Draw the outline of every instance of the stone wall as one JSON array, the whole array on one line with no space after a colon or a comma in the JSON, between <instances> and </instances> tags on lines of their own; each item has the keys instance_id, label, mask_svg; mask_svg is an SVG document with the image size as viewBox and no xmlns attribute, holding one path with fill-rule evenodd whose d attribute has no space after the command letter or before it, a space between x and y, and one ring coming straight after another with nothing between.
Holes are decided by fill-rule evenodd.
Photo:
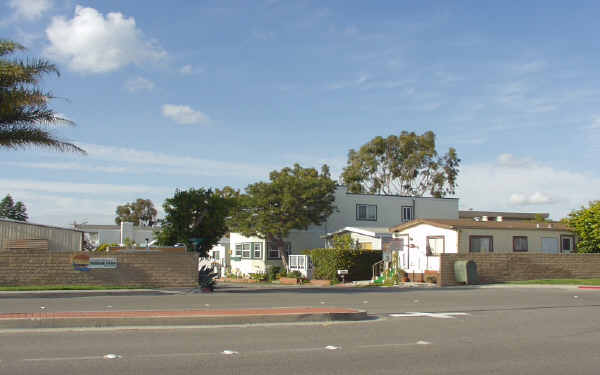
<instances>
[{"instance_id":1,"label":"stone wall","mask_svg":"<svg viewBox=\"0 0 600 375\"><path fill-rule=\"evenodd\" d=\"M573 278L600 278L600 254L516 254L442 254L440 262L440 276L438 282L440 286L456 285L454 271L454 261L459 260L473 260L476 264L481 283L488 283L542 279Z\"/></svg>"},{"instance_id":2,"label":"stone wall","mask_svg":"<svg viewBox=\"0 0 600 375\"><path fill-rule=\"evenodd\" d=\"M198 258L196 253L169 253L150 251L139 251L108 253L80 252L57 252L38 250L13 250L9 251L0 251L0 286L83 285L154 287L196 287L198 282ZM75 255L82 256L88 255L92 258L117 258L117 268L98 269L74 266L72 257Z\"/></svg>"}]
</instances>

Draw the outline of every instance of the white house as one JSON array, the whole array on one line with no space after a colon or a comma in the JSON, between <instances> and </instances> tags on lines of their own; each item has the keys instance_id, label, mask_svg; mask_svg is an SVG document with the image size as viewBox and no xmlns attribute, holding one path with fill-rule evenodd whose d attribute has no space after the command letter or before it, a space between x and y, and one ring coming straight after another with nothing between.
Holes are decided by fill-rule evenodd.
<instances>
[{"instance_id":1,"label":"white house","mask_svg":"<svg viewBox=\"0 0 600 375\"><path fill-rule=\"evenodd\" d=\"M337 235L349 234L351 239L363 250L383 250L386 244L392 241L392 233L390 232L388 227L345 227L321 237L325 239L325 248L333 248L332 238Z\"/></svg>"},{"instance_id":2,"label":"white house","mask_svg":"<svg viewBox=\"0 0 600 375\"><path fill-rule=\"evenodd\" d=\"M384 258L392 261L397 257L398 265L388 264L388 266L397 266L418 280L422 278L424 274L439 272L440 263L439 255L445 253L510 253L514 252L545 253L568 253L575 250L576 242L575 234L564 224L557 222L516 221L504 221L501 216L494 221L479 217L474 219L419 219L390 228L394 239Z\"/></svg>"},{"instance_id":3,"label":"white house","mask_svg":"<svg viewBox=\"0 0 600 375\"><path fill-rule=\"evenodd\" d=\"M386 228L418 218L458 219L458 198L450 198L413 197L394 195L357 194L349 193L345 186L339 186L335 192L335 205L337 209L322 225L309 227L308 230L292 231L289 235L285 244L288 254L298 255L307 249L321 248L325 247L325 241L323 237L347 227L359 229ZM282 266L278 246L257 237L245 237L238 233L232 233L230 239L231 243L231 262L230 266L233 273L245 275L258 272L265 272L268 266Z\"/></svg>"},{"instance_id":4,"label":"white house","mask_svg":"<svg viewBox=\"0 0 600 375\"><path fill-rule=\"evenodd\" d=\"M146 238L150 243L154 238L154 232L155 228L146 226L136 226L132 223L128 222L121 222L121 225L94 225L80 224L75 226L75 228L85 233L86 238L93 246L97 247L103 244L110 244L115 243L120 244L124 244L127 238L141 246L146 246Z\"/></svg>"},{"instance_id":5,"label":"white house","mask_svg":"<svg viewBox=\"0 0 600 375\"><path fill-rule=\"evenodd\" d=\"M225 236L220 239L218 243L211 248L208 253L208 258L203 261L199 262L199 268L203 265L208 265L214 267L216 273L217 273L222 277L224 277L228 271L227 267L230 263L230 239Z\"/></svg>"}]
</instances>

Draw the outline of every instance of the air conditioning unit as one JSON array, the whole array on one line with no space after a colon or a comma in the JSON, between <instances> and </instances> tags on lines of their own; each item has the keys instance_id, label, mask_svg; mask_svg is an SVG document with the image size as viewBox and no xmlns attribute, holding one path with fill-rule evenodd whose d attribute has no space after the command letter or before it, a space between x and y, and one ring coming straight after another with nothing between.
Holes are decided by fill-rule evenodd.
<instances>
[{"instance_id":1,"label":"air conditioning unit","mask_svg":"<svg viewBox=\"0 0 600 375\"><path fill-rule=\"evenodd\" d=\"M485 216L485 215L481 217L481 221L487 222L488 220L488 216Z\"/></svg>"},{"instance_id":2,"label":"air conditioning unit","mask_svg":"<svg viewBox=\"0 0 600 375\"><path fill-rule=\"evenodd\" d=\"M497 216L496 219L497 222L501 222L503 221L503 217L501 216Z\"/></svg>"}]
</instances>

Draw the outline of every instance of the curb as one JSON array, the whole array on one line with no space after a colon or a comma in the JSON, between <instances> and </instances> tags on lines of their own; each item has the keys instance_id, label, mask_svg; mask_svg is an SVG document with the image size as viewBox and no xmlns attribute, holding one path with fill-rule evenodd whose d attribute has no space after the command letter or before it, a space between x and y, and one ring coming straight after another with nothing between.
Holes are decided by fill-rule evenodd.
<instances>
[{"instance_id":1,"label":"curb","mask_svg":"<svg viewBox=\"0 0 600 375\"><path fill-rule=\"evenodd\" d=\"M593 290L600 290L600 286L579 286L578 289Z\"/></svg>"},{"instance_id":2,"label":"curb","mask_svg":"<svg viewBox=\"0 0 600 375\"><path fill-rule=\"evenodd\" d=\"M229 325L273 323L320 322L337 321L355 321L369 319L365 310L329 308L305 308L256 309L248 310L194 310L172 311L121 311L33 313L0 314L0 329L36 329L59 328L93 328L116 327L155 326L174 326Z\"/></svg>"},{"instance_id":3,"label":"curb","mask_svg":"<svg viewBox=\"0 0 600 375\"><path fill-rule=\"evenodd\" d=\"M180 291L149 289L116 289L114 290L73 290L27 291L20 291L0 292L0 299L25 298L63 298L78 297L101 296L130 296L153 295L164 295L177 294L181 293Z\"/></svg>"}]
</instances>

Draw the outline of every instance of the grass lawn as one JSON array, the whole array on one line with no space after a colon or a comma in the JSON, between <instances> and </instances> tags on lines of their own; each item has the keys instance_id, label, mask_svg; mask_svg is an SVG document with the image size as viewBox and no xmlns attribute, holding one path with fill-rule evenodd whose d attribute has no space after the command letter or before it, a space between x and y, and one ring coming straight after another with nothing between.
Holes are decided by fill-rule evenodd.
<instances>
[{"instance_id":1,"label":"grass lawn","mask_svg":"<svg viewBox=\"0 0 600 375\"><path fill-rule=\"evenodd\" d=\"M538 280L518 281L508 282L509 284L534 285L591 285L600 286L600 279L542 279Z\"/></svg>"},{"instance_id":2,"label":"grass lawn","mask_svg":"<svg viewBox=\"0 0 600 375\"><path fill-rule=\"evenodd\" d=\"M103 290L126 289L148 289L147 287L125 286L106 286L72 285L50 285L46 286L0 286L0 291L38 291L61 290Z\"/></svg>"}]
</instances>

